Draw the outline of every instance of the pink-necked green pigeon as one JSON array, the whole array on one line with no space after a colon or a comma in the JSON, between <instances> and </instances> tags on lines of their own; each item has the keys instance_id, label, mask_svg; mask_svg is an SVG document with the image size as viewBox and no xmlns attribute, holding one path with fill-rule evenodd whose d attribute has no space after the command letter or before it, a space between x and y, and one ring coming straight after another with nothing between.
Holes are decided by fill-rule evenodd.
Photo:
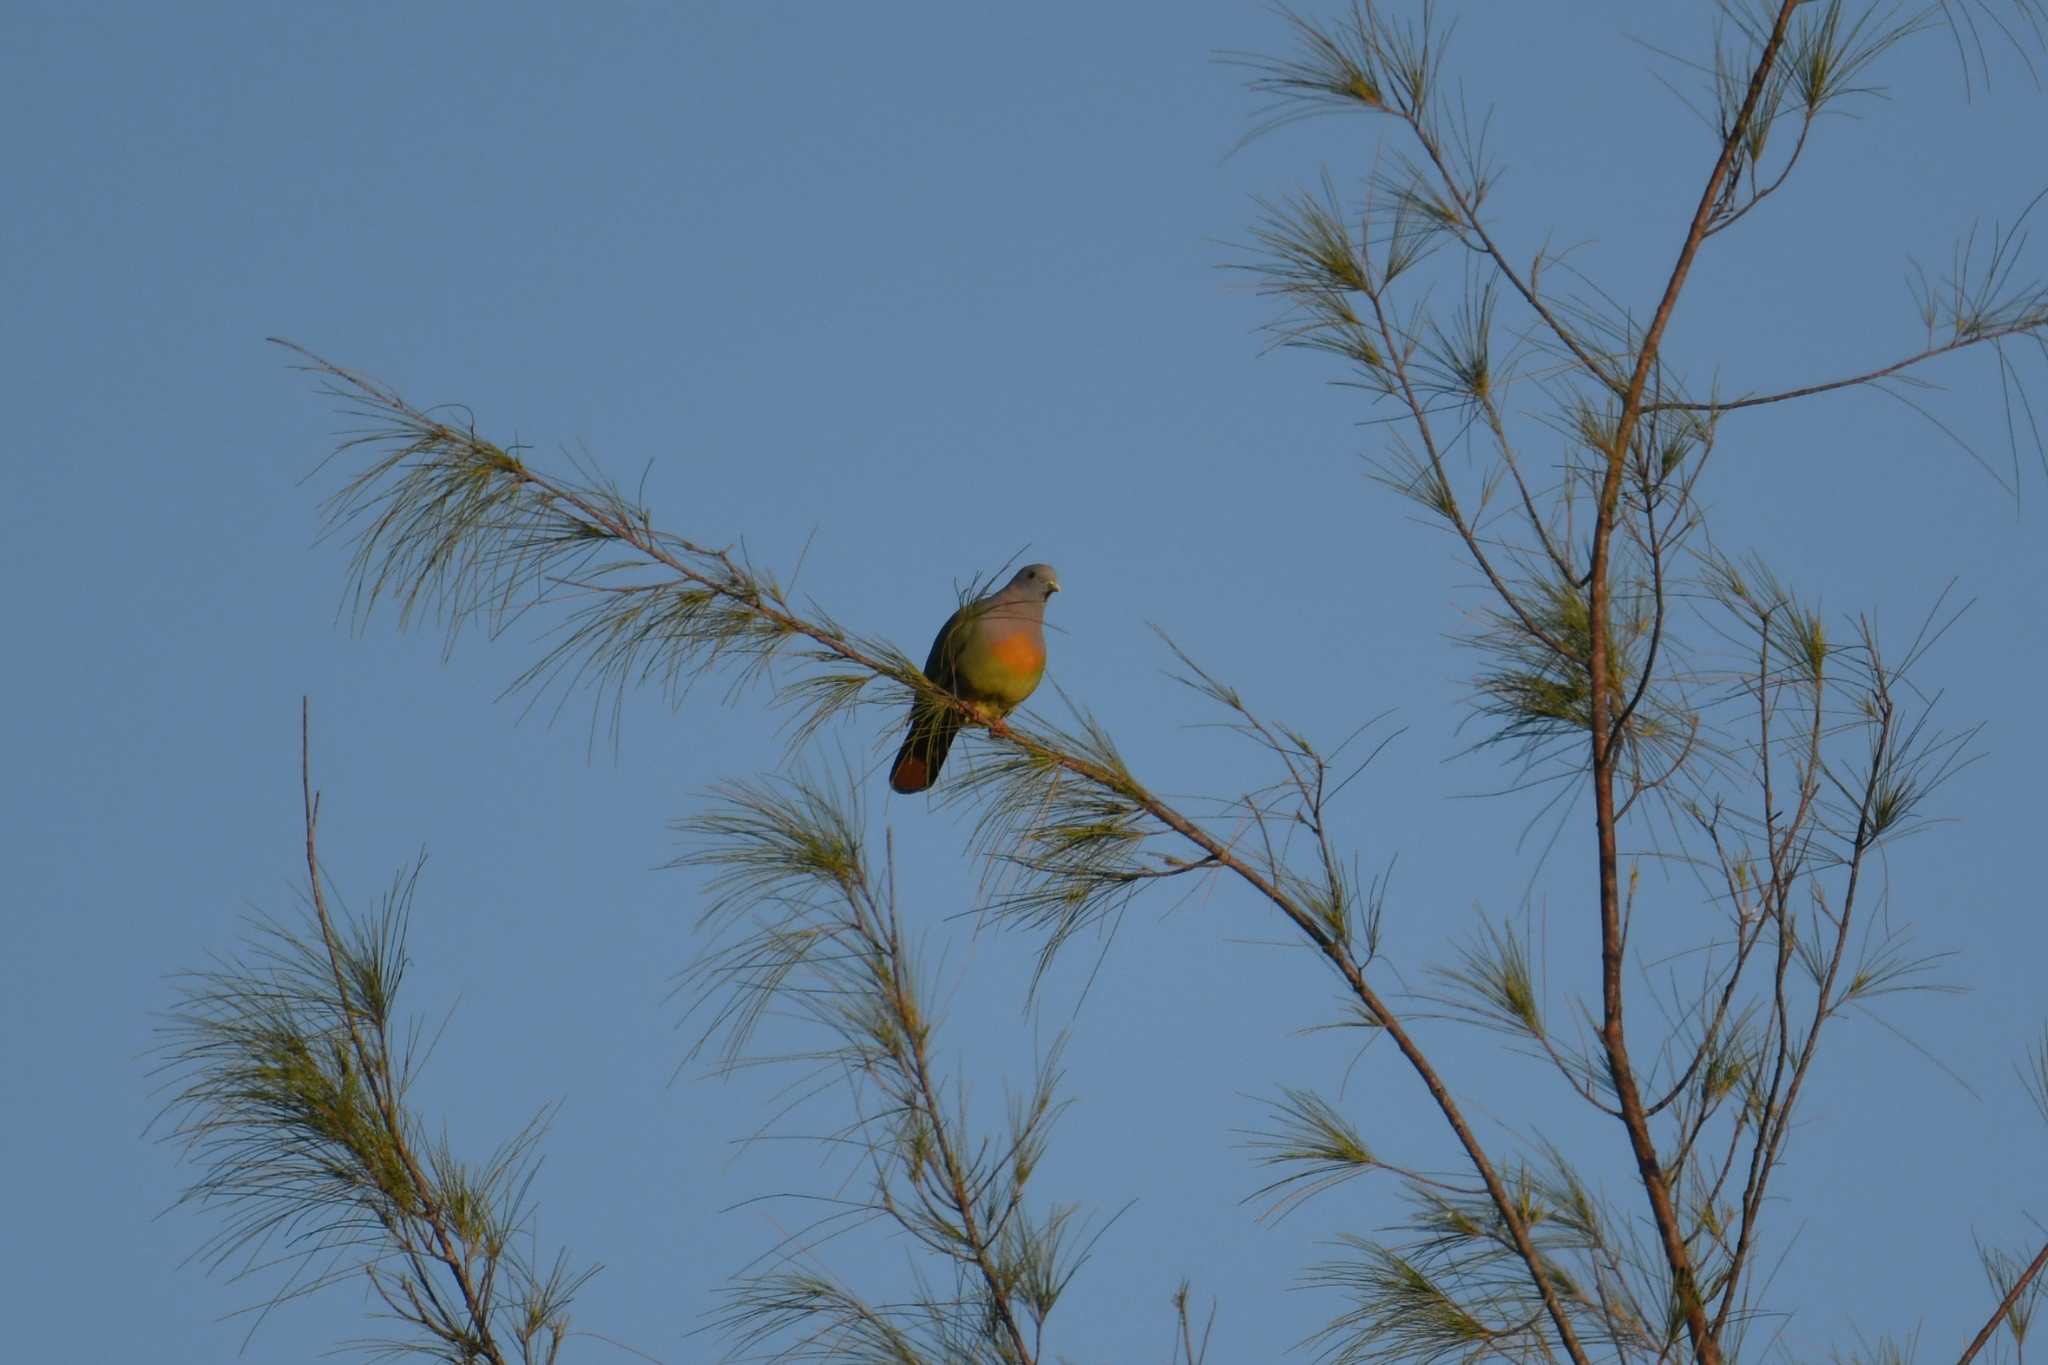
<instances>
[{"instance_id":1,"label":"pink-necked green pigeon","mask_svg":"<svg viewBox=\"0 0 2048 1365\"><path fill-rule=\"evenodd\" d=\"M1020 569L1002 590L961 606L940 628L923 673L935 686L979 708L1003 716L1028 697L1039 683L1047 660L1042 620L1047 599L1061 587L1056 573L1049 564L1031 564ZM965 720L959 709L937 704L920 694L913 706L909 730L890 771L890 785L900 793L916 793L932 786L954 737Z\"/></svg>"}]
</instances>

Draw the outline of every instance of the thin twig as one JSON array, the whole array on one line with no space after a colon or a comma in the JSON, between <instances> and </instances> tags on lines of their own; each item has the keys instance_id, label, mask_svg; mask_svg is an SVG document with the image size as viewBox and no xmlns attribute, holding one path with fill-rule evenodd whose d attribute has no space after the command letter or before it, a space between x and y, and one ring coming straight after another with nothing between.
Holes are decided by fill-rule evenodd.
<instances>
[{"instance_id":1,"label":"thin twig","mask_svg":"<svg viewBox=\"0 0 2048 1365\"><path fill-rule=\"evenodd\" d=\"M336 992L337 1004L350 1035L351 1045L386 1133L402 1163L413 1197L435 1241L435 1257L454 1279L460 1291L475 1352L494 1365L506 1362L491 1331L487 1294L474 1283L465 1257L458 1250L436 1199L434 1189L417 1162L398 1111L384 1048L372 1050L363 1037L354 1002L342 970L343 952L325 901L316 841L319 798L310 778L310 699L302 698L301 750L306 862L312 902L325 944ZM414 1271L422 1287L432 1294L434 1285L421 1267Z\"/></svg>"}]
</instances>

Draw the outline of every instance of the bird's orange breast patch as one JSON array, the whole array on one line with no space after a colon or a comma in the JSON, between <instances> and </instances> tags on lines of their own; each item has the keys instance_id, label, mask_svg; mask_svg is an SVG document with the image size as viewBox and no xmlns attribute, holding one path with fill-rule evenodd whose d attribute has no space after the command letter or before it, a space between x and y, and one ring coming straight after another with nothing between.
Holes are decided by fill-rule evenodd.
<instances>
[{"instance_id":1,"label":"bird's orange breast patch","mask_svg":"<svg viewBox=\"0 0 2048 1365\"><path fill-rule=\"evenodd\" d=\"M1001 640L991 651L1000 667L1019 673L1034 673L1042 670L1046 659L1046 652L1043 643L1021 635Z\"/></svg>"}]
</instances>

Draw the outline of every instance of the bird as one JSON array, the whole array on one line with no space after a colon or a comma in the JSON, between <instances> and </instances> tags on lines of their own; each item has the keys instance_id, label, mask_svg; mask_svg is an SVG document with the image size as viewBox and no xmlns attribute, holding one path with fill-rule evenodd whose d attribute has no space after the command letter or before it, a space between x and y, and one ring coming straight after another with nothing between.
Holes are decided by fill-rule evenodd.
<instances>
[{"instance_id":1,"label":"bird","mask_svg":"<svg viewBox=\"0 0 2048 1365\"><path fill-rule=\"evenodd\" d=\"M1047 663L1042 619L1048 598L1062 587L1056 572L1050 564L1038 563L1022 566L1003 589L960 606L939 630L923 672L933 686L972 705L977 712L1005 715L1035 691ZM890 770L890 787L904 794L924 791L933 784L953 740L966 718L961 711L921 693L914 700L907 734Z\"/></svg>"}]
</instances>

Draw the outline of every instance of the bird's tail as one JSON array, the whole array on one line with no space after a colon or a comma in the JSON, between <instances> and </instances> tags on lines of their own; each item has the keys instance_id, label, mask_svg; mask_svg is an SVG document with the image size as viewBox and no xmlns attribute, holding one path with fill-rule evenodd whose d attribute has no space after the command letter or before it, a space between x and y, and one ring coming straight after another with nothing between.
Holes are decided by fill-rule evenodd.
<instances>
[{"instance_id":1,"label":"bird's tail","mask_svg":"<svg viewBox=\"0 0 2048 1365\"><path fill-rule=\"evenodd\" d=\"M951 708L930 710L920 706L914 709L909 731L891 768L890 784L896 792L908 794L926 790L933 784L962 720Z\"/></svg>"}]
</instances>

